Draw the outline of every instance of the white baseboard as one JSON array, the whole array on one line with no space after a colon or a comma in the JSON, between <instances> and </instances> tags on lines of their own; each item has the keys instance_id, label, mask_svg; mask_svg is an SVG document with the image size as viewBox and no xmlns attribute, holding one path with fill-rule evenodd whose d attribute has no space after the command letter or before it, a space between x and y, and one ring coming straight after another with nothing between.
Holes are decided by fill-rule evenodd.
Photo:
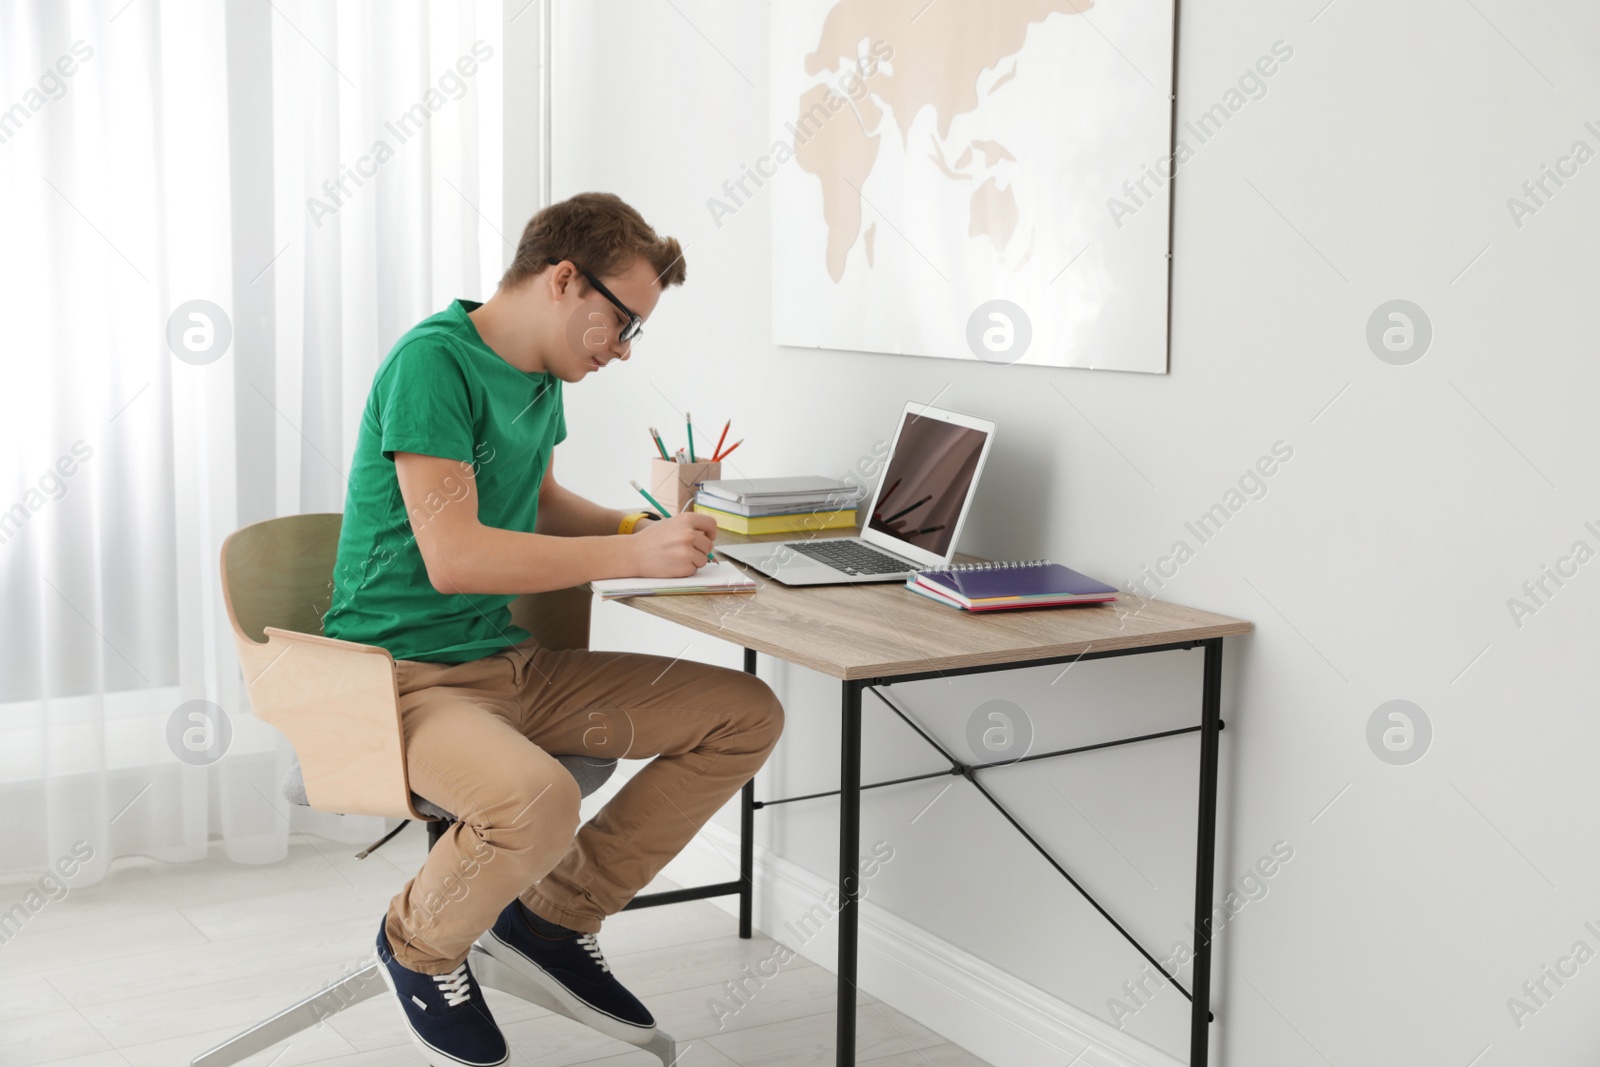
<instances>
[{"instance_id":1,"label":"white baseboard","mask_svg":"<svg viewBox=\"0 0 1600 1067\"><path fill-rule=\"evenodd\" d=\"M1041 1063L1071 1063L1076 1067L1183 1067L1182 1062L1070 1004L1061 1001L865 900L861 906L858 976L861 989L996 1067L1036 1067ZM831 920L819 933L797 925L800 917L826 901L834 883L757 846L754 926L829 971L836 968L836 928ZM712 822L662 873L685 886L737 878L738 835ZM737 915L737 897L711 898L712 904Z\"/></svg>"}]
</instances>

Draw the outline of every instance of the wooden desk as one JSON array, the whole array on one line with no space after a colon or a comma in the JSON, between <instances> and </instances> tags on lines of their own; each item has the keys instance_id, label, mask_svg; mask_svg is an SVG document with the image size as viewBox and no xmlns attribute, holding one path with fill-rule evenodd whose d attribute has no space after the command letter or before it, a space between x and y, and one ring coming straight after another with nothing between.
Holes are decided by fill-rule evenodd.
<instances>
[{"instance_id":1,"label":"wooden desk","mask_svg":"<svg viewBox=\"0 0 1600 1067\"><path fill-rule=\"evenodd\" d=\"M1080 894L1191 1001L1191 1065L1206 1065L1210 975L1210 926L1213 897L1217 767L1223 637L1249 634L1252 623L1181 606L1129 596L1115 604L1030 610L978 615L944 607L904 588L903 582L788 588L739 563L761 586L755 594L624 598L621 604L744 647L744 670L755 674L758 651L841 680L841 785L839 791L757 803L752 782L744 788L741 819L740 936L749 938L753 884L753 815L764 806L836 795L840 796L837 1064L854 1065L857 955L862 692L870 690L949 762L951 769L864 787L868 788L960 773L994 805ZM1191 732L1201 734L1194 928L1197 934L1192 994L1016 822L976 778L978 770ZM880 691L892 683L1136 654L1196 649L1204 652L1200 724L1179 729L982 764L967 764L940 746ZM794 539L794 535L747 537L720 530L718 544ZM838 530L816 536L849 536L856 530ZM675 900L698 894L692 889L673 894ZM725 886L703 888L727 894Z\"/></svg>"}]
</instances>

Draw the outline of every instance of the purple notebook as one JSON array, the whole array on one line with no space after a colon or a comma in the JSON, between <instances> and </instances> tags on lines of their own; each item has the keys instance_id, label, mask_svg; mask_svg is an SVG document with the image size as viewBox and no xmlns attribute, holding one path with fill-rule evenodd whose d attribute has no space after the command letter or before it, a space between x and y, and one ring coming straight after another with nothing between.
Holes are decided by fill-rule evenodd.
<instances>
[{"instance_id":1,"label":"purple notebook","mask_svg":"<svg viewBox=\"0 0 1600 1067\"><path fill-rule=\"evenodd\" d=\"M1117 593L1117 588L1095 580L1062 565L1041 561L1023 561L958 565L952 568L919 572L917 578L971 600L1024 596L1100 596Z\"/></svg>"}]
</instances>

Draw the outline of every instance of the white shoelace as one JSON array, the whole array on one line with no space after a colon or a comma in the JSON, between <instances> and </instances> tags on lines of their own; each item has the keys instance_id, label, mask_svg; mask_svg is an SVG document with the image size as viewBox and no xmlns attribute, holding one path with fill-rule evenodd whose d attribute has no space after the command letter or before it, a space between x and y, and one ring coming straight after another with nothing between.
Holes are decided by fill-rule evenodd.
<instances>
[{"instance_id":1,"label":"white shoelace","mask_svg":"<svg viewBox=\"0 0 1600 1067\"><path fill-rule=\"evenodd\" d=\"M454 1007L470 1000L471 995L469 986L470 976L465 962L447 974L434 976L434 980L445 999L447 1006Z\"/></svg>"},{"instance_id":2,"label":"white shoelace","mask_svg":"<svg viewBox=\"0 0 1600 1067\"><path fill-rule=\"evenodd\" d=\"M603 956L594 934L584 933L578 938L578 942L599 965L605 973L610 973L609 965Z\"/></svg>"}]
</instances>

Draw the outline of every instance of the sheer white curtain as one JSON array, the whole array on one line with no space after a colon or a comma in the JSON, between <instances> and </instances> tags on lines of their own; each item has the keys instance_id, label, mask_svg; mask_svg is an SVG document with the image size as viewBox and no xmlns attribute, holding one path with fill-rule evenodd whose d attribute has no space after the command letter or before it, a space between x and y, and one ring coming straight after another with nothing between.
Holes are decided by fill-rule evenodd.
<instances>
[{"instance_id":1,"label":"sheer white curtain","mask_svg":"<svg viewBox=\"0 0 1600 1067\"><path fill-rule=\"evenodd\" d=\"M99 879L118 855L196 860L216 838L238 862L267 863L283 855L291 823L341 841L372 840L384 830L381 819L304 815L278 798L278 780L291 755L277 732L251 718L220 597L217 552L232 529L276 515L342 509L346 468L372 372L400 333L458 296L484 298L506 257L505 239L489 220L500 218L501 13L499 0L448 4L263 0L111 0L105 4L20 0L0 6L0 310L4 323L0 424L0 872L37 870L93 849L76 885ZM232 733L225 756L195 755L180 740L201 700L215 706L210 730Z\"/></svg>"}]
</instances>

